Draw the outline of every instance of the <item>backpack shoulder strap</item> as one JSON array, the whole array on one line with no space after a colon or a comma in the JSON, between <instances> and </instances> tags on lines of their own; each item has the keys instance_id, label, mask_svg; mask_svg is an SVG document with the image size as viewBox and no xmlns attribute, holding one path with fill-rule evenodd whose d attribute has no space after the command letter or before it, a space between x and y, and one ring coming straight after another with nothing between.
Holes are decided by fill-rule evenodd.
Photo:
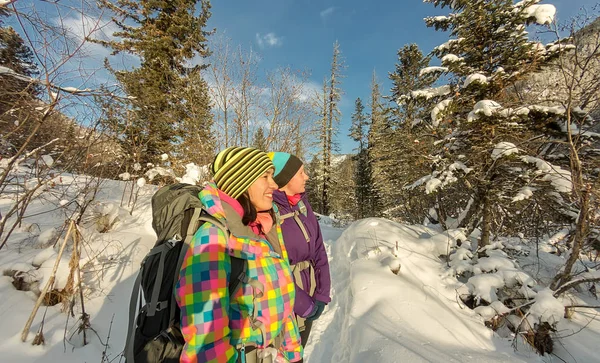
<instances>
[{"instance_id":1,"label":"backpack shoulder strap","mask_svg":"<svg viewBox=\"0 0 600 363\"><path fill-rule=\"evenodd\" d=\"M299 210L301 214L303 214L306 218L307 214L307 208L305 204L302 199L298 202L298 204Z\"/></svg>"},{"instance_id":2,"label":"backpack shoulder strap","mask_svg":"<svg viewBox=\"0 0 600 363\"><path fill-rule=\"evenodd\" d=\"M231 256L231 269L229 285L228 287L230 296L233 296L241 286L241 282L245 282L247 279L246 275L247 267L247 262L243 259Z\"/></svg>"},{"instance_id":3,"label":"backpack shoulder strap","mask_svg":"<svg viewBox=\"0 0 600 363\"><path fill-rule=\"evenodd\" d=\"M128 363L134 362L134 340L135 336L136 306L139 300L141 305L141 291L140 287L141 283L141 273L138 273L134 285L133 291L130 299L128 320L128 325L126 343L124 348L125 362Z\"/></svg>"}]
</instances>

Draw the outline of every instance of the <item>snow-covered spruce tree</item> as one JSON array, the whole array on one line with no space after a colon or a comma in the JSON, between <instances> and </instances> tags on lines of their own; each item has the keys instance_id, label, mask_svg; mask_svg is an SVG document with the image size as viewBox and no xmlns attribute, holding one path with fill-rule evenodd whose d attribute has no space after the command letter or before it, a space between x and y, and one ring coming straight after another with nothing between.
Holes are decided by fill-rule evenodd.
<instances>
[{"instance_id":1,"label":"snow-covered spruce tree","mask_svg":"<svg viewBox=\"0 0 600 363\"><path fill-rule=\"evenodd\" d=\"M556 108L540 108L525 102L513 91L516 82L541 69L571 46L559 42L545 45L528 39L526 28L529 23L548 24L554 20L555 8L551 5L538 5L539 0L529 0L514 4L512 0L492 1L429 1L440 7L450 7L453 11L451 15L426 18L426 24L440 30L448 30L453 38L436 48L433 53L440 58L450 84L428 89L415 90L406 97L435 99L438 103L431 112L431 125L437 128L444 122L447 131L437 135L436 148L432 154L434 171L412 186L425 185L426 193L433 193L461 179L470 195L468 203L458 203L459 209L449 210L448 214L454 216L461 227L480 223L481 234L479 248L489 245L493 231L499 231L507 221L514 222L519 220L514 202L531 197L531 190L545 190L537 195L551 206L559 208L560 193L566 195L572 191L569 171L546 161L543 145L556 137L560 110ZM453 198L446 194L443 199Z\"/></svg>"},{"instance_id":2,"label":"snow-covered spruce tree","mask_svg":"<svg viewBox=\"0 0 600 363\"><path fill-rule=\"evenodd\" d=\"M432 128L429 116L434 105L432 99L407 97L403 96L416 89L424 89L432 86L440 72L446 71L445 67L429 67L430 57L423 55L417 44L409 44L400 49L397 54L398 58L394 72L390 73L389 77L392 82L391 95L391 100L398 100L398 103L390 103L389 122L391 130L387 131L379 144L387 151L373 161L381 170L386 170L389 175L387 180L383 179L378 182L381 201L386 217L399 218L414 223L420 223L432 204L429 200L433 199L431 195L425 195L404 189L405 186L413 183L416 177L428 173L431 169L428 157L432 149L435 135L441 131L442 127Z\"/></svg>"},{"instance_id":3,"label":"snow-covered spruce tree","mask_svg":"<svg viewBox=\"0 0 600 363\"><path fill-rule=\"evenodd\" d=\"M575 46L562 40L546 45L529 40L525 28L532 22L550 25L555 15L554 5L540 5L538 0L527 0L515 4L511 1L430 1L437 6L450 7L453 11L451 15L426 18L427 25L450 31L453 39L435 49L434 53L448 70L446 75L451 84L432 89L415 90L405 97L412 98L435 98L438 102L431 112L432 126L439 127L443 120L448 124L448 135L438 138L434 152L433 172L412 185L424 185L427 193L434 193L461 179L472 198L458 210L452 211L460 226L480 224L481 236L478 242L479 259L471 259L470 252L462 248L450 258L451 272L458 274L469 272L475 274L467 281L468 292L477 311L495 326L497 316L505 316L519 332L531 330L534 338L527 340L543 354L550 346L539 344L538 333L546 332L542 339L549 339L548 334L562 317L562 304L553 299L560 291L532 289L536 282L516 269L516 265L507 259L501 243L491 243L491 237L498 234L521 232L527 237L539 237L540 229L529 229L531 218L550 224L548 232L561 228L563 224L579 224L587 215L589 210L582 197L590 186L581 183L577 141L573 143L572 120L586 120L585 113L577 110L568 98L551 103L541 98L531 100L520 92L519 83L550 65L561 56L568 57ZM519 311L527 311L526 320L513 315L516 300L521 304ZM550 304L555 312L550 320L539 311ZM561 158L561 146L566 144L569 157Z\"/></svg>"},{"instance_id":4,"label":"snow-covered spruce tree","mask_svg":"<svg viewBox=\"0 0 600 363\"><path fill-rule=\"evenodd\" d=\"M100 0L100 6L109 9L114 15L112 19L118 30L113 41L95 40L117 54L121 53L139 58L139 66L126 69L115 69L105 60L106 67L114 74L126 97L124 104L119 107L110 102L106 106L111 109L107 116L107 123L121 143L127 157L131 156L134 160L125 160L125 164L142 163L157 163L163 153L173 154L173 159L182 159L200 164L207 163L214 152L214 141L211 136L212 118L207 86L200 72L206 65L192 65L195 58L208 56L206 23L211 14L209 0L185 0L163 1L141 0Z\"/></svg>"},{"instance_id":5,"label":"snow-covered spruce tree","mask_svg":"<svg viewBox=\"0 0 600 363\"><path fill-rule=\"evenodd\" d=\"M361 219L371 215L370 207L369 203L371 186L372 185L370 171L370 166L368 158L367 149L368 142L366 129L368 125L367 117L364 112L365 108L360 97L355 100L355 111L352 115L352 123L349 136L358 143L357 154L353 156L355 163L355 169L354 174L355 186L354 191L356 204L352 213L355 219Z\"/></svg>"}]
</instances>

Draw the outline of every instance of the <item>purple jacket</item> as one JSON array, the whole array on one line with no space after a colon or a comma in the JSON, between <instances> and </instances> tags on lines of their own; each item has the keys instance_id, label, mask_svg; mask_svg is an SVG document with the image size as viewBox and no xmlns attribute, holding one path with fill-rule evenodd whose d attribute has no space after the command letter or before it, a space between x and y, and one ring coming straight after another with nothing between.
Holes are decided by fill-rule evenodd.
<instances>
[{"instance_id":1,"label":"purple jacket","mask_svg":"<svg viewBox=\"0 0 600 363\"><path fill-rule=\"evenodd\" d=\"M310 261L314 266L317 286L313 297L309 296L310 287L310 270L306 269L301 272L303 284L306 290L302 290L296 284L296 298L294 311L298 316L306 317L313 309L316 300L326 303L331 301L330 294L331 282L328 258L323 241L321 231L316 217L304 192L301 199L306 207L306 215L300 213L299 217L306 229L311 241L307 243L302 231L294 218L286 218L281 225L284 243L288 253L289 260L292 265L302 261ZM279 214L283 215L299 210L299 205L291 206L284 192L277 190L273 192L273 198L279 209Z\"/></svg>"}]
</instances>

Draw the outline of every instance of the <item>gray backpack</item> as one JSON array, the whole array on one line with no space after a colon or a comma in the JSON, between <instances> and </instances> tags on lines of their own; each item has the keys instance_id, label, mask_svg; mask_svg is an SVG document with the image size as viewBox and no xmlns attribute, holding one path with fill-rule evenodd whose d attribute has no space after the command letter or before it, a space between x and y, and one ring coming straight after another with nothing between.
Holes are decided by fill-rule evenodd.
<instances>
[{"instance_id":1,"label":"gray backpack","mask_svg":"<svg viewBox=\"0 0 600 363\"><path fill-rule=\"evenodd\" d=\"M220 228L229 236L227 228L218 220L207 213L203 208L198 196L202 188L198 186L180 183L163 187L156 192L152 198L153 228L158 236L154 247L142 261L139 273L135 281L129 307L129 320L126 345L124 352L126 363L178 362L184 344L184 340L180 330L180 310L175 299L174 289L179 277L180 269L190 241L202 223L209 222ZM234 294L241 282L246 280L247 263L242 259L231 257L231 265L229 289L230 296Z\"/></svg>"}]
</instances>

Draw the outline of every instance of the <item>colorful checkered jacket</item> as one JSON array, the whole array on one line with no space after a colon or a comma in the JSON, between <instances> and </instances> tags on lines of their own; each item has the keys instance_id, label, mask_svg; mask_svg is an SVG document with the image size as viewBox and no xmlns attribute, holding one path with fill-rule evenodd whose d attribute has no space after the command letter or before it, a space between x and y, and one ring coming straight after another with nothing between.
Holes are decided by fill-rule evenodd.
<instances>
[{"instance_id":1,"label":"colorful checkered jacket","mask_svg":"<svg viewBox=\"0 0 600 363\"><path fill-rule=\"evenodd\" d=\"M295 288L286 250L283 244L281 230L278 224L271 229L266 238L258 237L249 227L242 225L241 218L234 208L220 199L216 185L210 182L198 195L207 212L225 224L230 233L230 238L219 228L208 222L204 223L195 234L184 259L176 289L177 302L181 310L181 330L186 342L179 362L204 362L209 363L236 362L240 346L256 346L259 350L273 343L277 337L283 338L279 351L279 360L294 362L299 361L303 354L298 330L293 313ZM261 294L255 287L245 283L230 297L228 288L231 266L230 255L247 261L247 276L252 280L257 280L265 287ZM280 245L281 254L276 252L275 244Z\"/></svg>"}]
</instances>

